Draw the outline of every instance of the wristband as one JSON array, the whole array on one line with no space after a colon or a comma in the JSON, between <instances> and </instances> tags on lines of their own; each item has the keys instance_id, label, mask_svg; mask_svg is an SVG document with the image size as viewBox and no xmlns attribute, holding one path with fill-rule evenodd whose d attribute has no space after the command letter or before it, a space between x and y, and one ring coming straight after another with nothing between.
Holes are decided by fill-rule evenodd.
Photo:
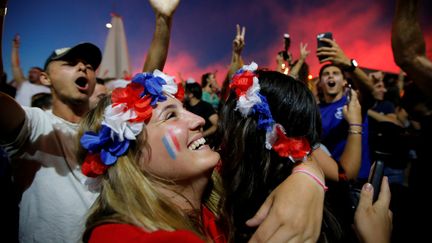
<instances>
[{"instance_id":1,"label":"wristband","mask_svg":"<svg viewBox=\"0 0 432 243\"><path fill-rule=\"evenodd\" d=\"M362 127L362 124L353 123L349 123L350 126L357 126Z\"/></svg>"},{"instance_id":2,"label":"wristband","mask_svg":"<svg viewBox=\"0 0 432 243\"><path fill-rule=\"evenodd\" d=\"M312 173L307 170L303 169L294 169L292 172L292 174L297 173L303 173L309 176L321 186L324 190L325 191L329 190L328 189L328 188L322 180Z\"/></svg>"},{"instance_id":3,"label":"wristband","mask_svg":"<svg viewBox=\"0 0 432 243\"><path fill-rule=\"evenodd\" d=\"M364 133L362 131L348 130L348 133L351 134L359 134L360 135Z\"/></svg>"}]
</instances>

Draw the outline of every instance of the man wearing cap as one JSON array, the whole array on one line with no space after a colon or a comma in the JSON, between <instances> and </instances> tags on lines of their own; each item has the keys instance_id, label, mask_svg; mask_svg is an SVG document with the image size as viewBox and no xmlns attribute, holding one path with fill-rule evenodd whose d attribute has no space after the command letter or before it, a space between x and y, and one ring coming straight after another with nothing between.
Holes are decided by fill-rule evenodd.
<instances>
[{"instance_id":1,"label":"man wearing cap","mask_svg":"<svg viewBox=\"0 0 432 243\"><path fill-rule=\"evenodd\" d=\"M44 111L34 108L21 106L12 98L0 92L0 145L8 152L15 170L14 178L20 194L19 231L19 242L76 242L80 240L85 221L85 214L98 195L94 183L82 174L75 157L77 124L89 110L89 98L92 94L96 83L95 71L101 62L101 53L98 47L90 43L82 43L73 47L57 49L46 60L44 70L41 74L41 82L51 88L53 102L51 111ZM172 16L180 0L159 2L155 1L150 1L156 16L156 27L150 49L145 62L144 71L148 71L163 68L167 54Z\"/></svg>"}]
</instances>

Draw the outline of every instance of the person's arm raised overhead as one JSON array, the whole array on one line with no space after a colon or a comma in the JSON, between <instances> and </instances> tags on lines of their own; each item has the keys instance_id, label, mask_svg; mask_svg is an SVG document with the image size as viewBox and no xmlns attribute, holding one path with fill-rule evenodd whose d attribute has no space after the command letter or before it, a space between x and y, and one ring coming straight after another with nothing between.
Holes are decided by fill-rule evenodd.
<instances>
[{"instance_id":1,"label":"person's arm raised overhead","mask_svg":"<svg viewBox=\"0 0 432 243\"><path fill-rule=\"evenodd\" d=\"M245 36L246 28L243 26L242 28L238 23L236 26L236 35L233 41L233 45L231 62L228 75L230 76L234 74L236 70L237 70L242 67L244 63L243 62L241 55L243 49L245 45Z\"/></svg>"},{"instance_id":2,"label":"person's arm raised overhead","mask_svg":"<svg viewBox=\"0 0 432 243\"><path fill-rule=\"evenodd\" d=\"M297 62L291 69L289 73L291 75L297 79L298 79L298 74L301 68L310 52L307 48L308 44L306 42L305 44L301 43L300 44L300 56Z\"/></svg>"},{"instance_id":3,"label":"person's arm raised overhead","mask_svg":"<svg viewBox=\"0 0 432 243\"><path fill-rule=\"evenodd\" d=\"M171 32L172 20L173 15L180 1L181 0L166 0L162 1L158 0L149 0L155 14L156 22L155 29L150 47L148 52L146 58L143 69L143 72L151 72L156 69L163 70L165 63L167 58Z\"/></svg>"},{"instance_id":4,"label":"person's arm raised overhead","mask_svg":"<svg viewBox=\"0 0 432 243\"><path fill-rule=\"evenodd\" d=\"M426 44L421 29L419 21L420 0L398 0L396 6L396 10L393 22L391 39L394 59L397 64L419 87L425 94L432 95L432 62L426 57Z\"/></svg>"},{"instance_id":5,"label":"person's arm raised overhead","mask_svg":"<svg viewBox=\"0 0 432 243\"><path fill-rule=\"evenodd\" d=\"M231 62L227 73L224 81L222 85L221 96L224 100L228 97L229 93L229 86L228 88L231 78L231 77L236 71L242 67L244 63L241 56L242 51L245 45L245 35L246 27L241 27L238 23L236 26L236 35L233 41L232 48L232 53Z\"/></svg>"},{"instance_id":6,"label":"person's arm raised overhead","mask_svg":"<svg viewBox=\"0 0 432 243\"><path fill-rule=\"evenodd\" d=\"M20 64L19 53L20 41L20 37L17 33L14 37L13 42L12 48L11 59L12 69L13 77L17 85L20 86L26 79L21 68Z\"/></svg>"},{"instance_id":7,"label":"person's arm raised overhead","mask_svg":"<svg viewBox=\"0 0 432 243\"><path fill-rule=\"evenodd\" d=\"M25 115L24 111L21 107L13 98L2 92L0 92L0 142L3 143L11 142L17 136L19 131L22 126L25 119ZM3 36L3 29L4 13L1 17L0 30L0 44L2 44ZM7 1L5 0L0 0L0 8L6 9ZM3 74L3 62L2 55L0 55L1 71Z\"/></svg>"}]
</instances>

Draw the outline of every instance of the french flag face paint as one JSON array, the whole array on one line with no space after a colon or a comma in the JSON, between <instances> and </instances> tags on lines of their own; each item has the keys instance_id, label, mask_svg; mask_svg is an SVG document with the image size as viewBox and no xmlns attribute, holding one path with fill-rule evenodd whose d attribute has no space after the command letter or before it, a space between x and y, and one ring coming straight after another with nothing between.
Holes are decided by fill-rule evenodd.
<instances>
[{"instance_id":1,"label":"french flag face paint","mask_svg":"<svg viewBox=\"0 0 432 243\"><path fill-rule=\"evenodd\" d=\"M180 145L176 136L172 130L170 129L166 135L162 138L162 141L170 157L174 160L176 159L177 155L180 150Z\"/></svg>"}]
</instances>

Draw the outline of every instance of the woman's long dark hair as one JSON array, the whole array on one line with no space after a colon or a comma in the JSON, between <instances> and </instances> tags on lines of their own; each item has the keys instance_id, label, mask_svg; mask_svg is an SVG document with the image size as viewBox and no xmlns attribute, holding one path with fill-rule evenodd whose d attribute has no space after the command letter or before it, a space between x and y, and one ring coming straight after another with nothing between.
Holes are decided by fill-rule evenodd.
<instances>
[{"instance_id":1,"label":"woman's long dark hair","mask_svg":"<svg viewBox=\"0 0 432 243\"><path fill-rule=\"evenodd\" d=\"M235 232L229 237L235 242L246 242L256 229L247 227L244 222L254 215L270 193L276 187L291 174L293 163L286 158L279 157L274 151L265 149L265 131L257 128L257 115L242 116L240 112L235 110L237 102L237 98L234 92L231 92L225 104L221 109L218 130L220 140L219 145L222 162L221 175L226 194L223 208L233 228L228 231ZM266 97L274 120L284 127L288 137L305 137L312 146L318 143L321 126L320 114L313 95L305 84L281 73L272 71L257 71L261 88L260 93Z\"/></svg>"}]
</instances>

